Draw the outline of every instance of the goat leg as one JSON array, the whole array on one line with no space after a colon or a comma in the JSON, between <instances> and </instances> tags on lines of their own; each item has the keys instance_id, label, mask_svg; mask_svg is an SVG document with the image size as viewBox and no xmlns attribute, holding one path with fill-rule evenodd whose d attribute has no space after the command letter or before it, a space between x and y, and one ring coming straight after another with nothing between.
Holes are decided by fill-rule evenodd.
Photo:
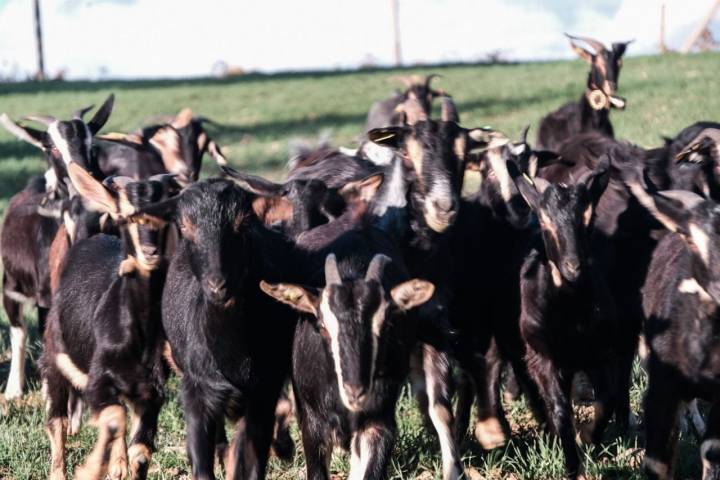
<instances>
[{"instance_id":1,"label":"goat leg","mask_svg":"<svg viewBox=\"0 0 720 480\"><path fill-rule=\"evenodd\" d=\"M644 403L646 432L646 451L644 463L645 473L649 479L668 480L672 478L672 461L677 440L677 434L676 421L680 400L677 396L677 386L673 384L666 372L659 371L651 358L649 368L649 384Z\"/></svg>"},{"instance_id":2,"label":"goat leg","mask_svg":"<svg viewBox=\"0 0 720 480\"><path fill-rule=\"evenodd\" d=\"M463 472L453 432L452 391L452 375L450 361L447 354L440 352L428 344L423 344L422 348L423 356L423 365L429 405L428 409L429 415L440 441L443 469L443 480L453 480L460 477Z\"/></svg>"}]
</instances>

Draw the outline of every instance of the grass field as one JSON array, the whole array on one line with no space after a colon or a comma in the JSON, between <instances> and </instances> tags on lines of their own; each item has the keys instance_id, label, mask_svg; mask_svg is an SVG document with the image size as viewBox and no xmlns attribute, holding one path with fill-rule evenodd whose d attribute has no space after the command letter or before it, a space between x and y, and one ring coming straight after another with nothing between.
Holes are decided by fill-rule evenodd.
<instances>
[{"instance_id":1,"label":"grass field","mask_svg":"<svg viewBox=\"0 0 720 480\"><path fill-rule=\"evenodd\" d=\"M368 107L375 100L385 97L395 86L385 80L399 72L375 71L371 72L251 76L228 80L210 80L26 84L0 84L0 110L16 119L25 114L46 113L64 117L83 105L99 105L110 92L116 93L116 108L104 132L133 130L153 115L173 113L185 106L222 124L222 128L210 127L210 131L236 167L276 178L283 177L289 142L298 139L312 141L329 134L335 144L350 145L362 129ZM618 136L647 147L661 144L660 135L672 135L692 122L703 119L717 120L720 107L720 54L627 58L620 83L620 94L628 99L628 110L611 116ZM542 115L568 100L578 98L584 87L587 66L579 61L541 64L443 67L406 73L442 73L437 85L454 95L464 127L489 125L516 136L524 124L537 124ZM44 433L44 414L35 365L41 346L34 328L34 312L27 313L32 335L31 361L28 366L30 396L18 402L6 403L0 394L0 479L28 479L46 477L50 449ZM522 402L507 405L515 435L508 446L484 453L468 439L462 447L469 478L557 478L563 475L562 453L553 441L541 434ZM391 479L440 478L439 448L433 435L425 430L412 400L404 394L398 414L400 433L389 471ZM184 450L184 425L180 406L172 393L161 415L161 427L150 478L189 478ZM586 449L588 475L595 478L639 478L638 465L642 457L642 434L615 439L611 428L603 447ZM45 165L36 151L8 135L4 130L0 132L0 215L12 195L22 188L29 177L42 172ZM68 440L68 467L70 472L89 453L94 437L93 427L85 426L79 436ZM696 446L692 438L682 440L678 473L683 478L698 478L701 469ZM272 461L268 477L288 479L305 477L300 447L292 463ZM0 386L3 390L9 366L9 340L4 311L0 315ZM632 394L634 411L642 418L640 403L646 378L637 366ZM338 478L345 478L349 463L347 456L336 453L331 468ZM207 161L204 172L211 175L216 168Z\"/></svg>"}]
</instances>

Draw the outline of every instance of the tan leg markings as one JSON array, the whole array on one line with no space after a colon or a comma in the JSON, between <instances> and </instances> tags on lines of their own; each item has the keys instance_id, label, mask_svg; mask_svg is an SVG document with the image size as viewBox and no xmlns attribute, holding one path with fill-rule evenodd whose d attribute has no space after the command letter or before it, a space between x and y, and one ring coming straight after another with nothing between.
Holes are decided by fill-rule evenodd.
<instances>
[{"instance_id":1,"label":"tan leg markings","mask_svg":"<svg viewBox=\"0 0 720 480\"><path fill-rule=\"evenodd\" d=\"M125 430L121 431L118 431L115 439L112 443L110 457L108 472L108 477L112 480L123 480L127 476L128 470L128 454L125 436Z\"/></svg>"},{"instance_id":2,"label":"tan leg markings","mask_svg":"<svg viewBox=\"0 0 720 480\"><path fill-rule=\"evenodd\" d=\"M236 458L235 451L237 443L237 436L235 436L230 443L227 448L224 455L223 464L224 462L225 478L227 480L233 480L234 478L236 462Z\"/></svg>"},{"instance_id":3,"label":"tan leg markings","mask_svg":"<svg viewBox=\"0 0 720 480\"><path fill-rule=\"evenodd\" d=\"M47 435L50 441L51 451L51 462L49 476L49 480L66 480L65 472L64 449L66 437L67 422L67 418L54 418L48 421L46 429Z\"/></svg>"},{"instance_id":4,"label":"tan leg markings","mask_svg":"<svg viewBox=\"0 0 720 480\"><path fill-rule=\"evenodd\" d=\"M76 469L74 477L78 480L99 480L107 473L108 467L108 463L111 457L111 448L117 435L122 435L124 440L126 422L125 415L125 408L119 405L113 405L102 410L97 417L96 422L98 429L98 437L94 448L84 464Z\"/></svg>"},{"instance_id":5,"label":"tan leg markings","mask_svg":"<svg viewBox=\"0 0 720 480\"><path fill-rule=\"evenodd\" d=\"M490 450L504 445L507 439L500 422L496 417L490 417L486 419L477 421L475 425L474 434L476 439L483 449Z\"/></svg>"}]
</instances>

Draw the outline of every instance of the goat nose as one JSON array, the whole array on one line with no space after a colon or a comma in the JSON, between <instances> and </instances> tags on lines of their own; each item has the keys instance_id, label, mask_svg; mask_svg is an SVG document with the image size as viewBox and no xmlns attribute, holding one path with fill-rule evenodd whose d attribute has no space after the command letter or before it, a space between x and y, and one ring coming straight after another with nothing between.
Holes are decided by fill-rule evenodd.
<instances>
[{"instance_id":1,"label":"goat nose","mask_svg":"<svg viewBox=\"0 0 720 480\"><path fill-rule=\"evenodd\" d=\"M567 260L563 262L566 273L569 277L574 278L579 274L580 266L579 262L576 260Z\"/></svg>"},{"instance_id":2,"label":"goat nose","mask_svg":"<svg viewBox=\"0 0 720 480\"><path fill-rule=\"evenodd\" d=\"M222 278L212 278L207 280L207 284L210 291L214 294L221 294L224 289L226 281Z\"/></svg>"},{"instance_id":3,"label":"goat nose","mask_svg":"<svg viewBox=\"0 0 720 480\"><path fill-rule=\"evenodd\" d=\"M364 386L356 385L344 384L344 389L349 402L353 406L362 406L367 396L367 390Z\"/></svg>"},{"instance_id":4,"label":"goat nose","mask_svg":"<svg viewBox=\"0 0 720 480\"><path fill-rule=\"evenodd\" d=\"M440 212L444 213L448 213L453 210L454 202L451 198L443 198L438 199L434 200L433 203L436 209Z\"/></svg>"}]
</instances>

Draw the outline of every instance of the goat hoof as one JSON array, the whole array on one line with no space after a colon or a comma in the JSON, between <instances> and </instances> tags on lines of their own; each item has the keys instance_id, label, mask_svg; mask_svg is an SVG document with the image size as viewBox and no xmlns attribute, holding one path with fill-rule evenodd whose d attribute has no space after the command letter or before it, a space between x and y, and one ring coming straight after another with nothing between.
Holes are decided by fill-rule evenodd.
<instances>
[{"instance_id":1,"label":"goat hoof","mask_svg":"<svg viewBox=\"0 0 720 480\"><path fill-rule=\"evenodd\" d=\"M23 394L23 389L17 384L8 384L4 395L6 400L10 401L22 398Z\"/></svg>"},{"instance_id":2,"label":"goat hoof","mask_svg":"<svg viewBox=\"0 0 720 480\"><path fill-rule=\"evenodd\" d=\"M48 479L51 480L66 480L66 476L63 468L59 468L59 469L52 470L49 474Z\"/></svg>"},{"instance_id":3,"label":"goat hoof","mask_svg":"<svg viewBox=\"0 0 720 480\"><path fill-rule=\"evenodd\" d=\"M475 425L474 434L476 439L483 449L490 450L502 446L506 443L506 436L500 423L497 418L491 417L481 421L477 421Z\"/></svg>"},{"instance_id":4,"label":"goat hoof","mask_svg":"<svg viewBox=\"0 0 720 480\"><path fill-rule=\"evenodd\" d=\"M128 471L128 462L126 457L119 457L110 465L108 473L108 477L112 480L122 480L126 478Z\"/></svg>"},{"instance_id":5,"label":"goat hoof","mask_svg":"<svg viewBox=\"0 0 720 480\"><path fill-rule=\"evenodd\" d=\"M141 444L131 445L128 454L131 472L131 478L134 480L142 480L146 478L152 454L150 450L147 446Z\"/></svg>"}]
</instances>

